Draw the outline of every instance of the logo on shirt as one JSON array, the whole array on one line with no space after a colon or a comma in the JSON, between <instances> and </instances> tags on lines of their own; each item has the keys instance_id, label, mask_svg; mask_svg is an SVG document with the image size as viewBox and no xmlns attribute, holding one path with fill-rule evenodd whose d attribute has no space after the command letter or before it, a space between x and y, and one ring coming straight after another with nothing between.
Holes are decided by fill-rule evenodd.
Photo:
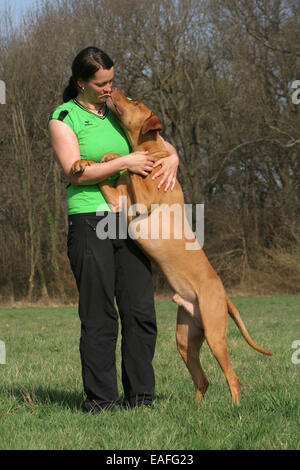
<instances>
[{"instance_id":1,"label":"logo on shirt","mask_svg":"<svg viewBox=\"0 0 300 470\"><path fill-rule=\"evenodd\" d=\"M84 123L85 126L89 126L93 125L92 122L91 122L87 120L85 120Z\"/></svg>"}]
</instances>

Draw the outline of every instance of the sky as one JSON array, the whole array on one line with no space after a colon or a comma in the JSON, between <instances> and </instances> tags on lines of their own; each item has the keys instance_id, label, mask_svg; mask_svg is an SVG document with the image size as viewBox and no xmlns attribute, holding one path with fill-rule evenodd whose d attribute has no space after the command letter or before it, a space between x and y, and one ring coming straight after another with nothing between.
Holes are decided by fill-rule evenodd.
<instances>
[{"instance_id":1,"label":"sky","mask_svg":"<svg viewBox=\"0 0 300 470\"><path fill-rule=\"evenodd\" d=\"M0 0L0 15L7 5L10 7L12 14L14 19L18 22L23 13L40 2L39 0Z\"/></svg>"}]
</instances>

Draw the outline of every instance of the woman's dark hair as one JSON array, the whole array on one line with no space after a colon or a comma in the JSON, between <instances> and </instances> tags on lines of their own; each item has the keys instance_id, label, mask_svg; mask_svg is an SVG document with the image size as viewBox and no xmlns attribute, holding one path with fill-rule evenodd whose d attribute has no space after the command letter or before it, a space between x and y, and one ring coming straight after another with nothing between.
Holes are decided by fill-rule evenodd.
<instances>
[{"instance_id":1,"label":"woman's dark hair","mask_svg":"<svg viewBox=\"0 0 300 470\"><path fill-rule=\"evenodd\" d=\"M110 69L114 64L108 55L103 51L95 47L87 47L78 53L78 54L73 61L72 66L72 75L69 80L69 84L68 84L63 93L63 101L66 102L71 99L76 97L78 93L78 89L77 80L80 79L87 81L100 69Z\"/></svg>"}]
</instances>

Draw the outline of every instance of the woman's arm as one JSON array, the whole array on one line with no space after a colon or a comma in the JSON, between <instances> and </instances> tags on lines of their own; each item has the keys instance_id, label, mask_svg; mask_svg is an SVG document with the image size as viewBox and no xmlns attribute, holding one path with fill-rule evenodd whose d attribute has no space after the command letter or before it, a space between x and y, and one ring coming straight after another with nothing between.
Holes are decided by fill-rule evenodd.
<instances>
[{"instance_id":1,"label":"woman's arm","mask_svg":"<svg viewBox=\"0 0 300 470\"><path fill-rule=\"evenodd\" d=\"M81 185L79 184L89 185L96 184L105 179L117 173L122 170L128 169L132 172L145 176L152 171L154 160L147 152L134 152L128 155L103 163L96 163L90 166L86 167L84 173L77 175L73 175L71 168L74 162L80 159L80 151L76 135L68 125L61 121L53 119L49 121L49 131L51 144L69 182L73 185Z\"/></svg>"}]
</instances>

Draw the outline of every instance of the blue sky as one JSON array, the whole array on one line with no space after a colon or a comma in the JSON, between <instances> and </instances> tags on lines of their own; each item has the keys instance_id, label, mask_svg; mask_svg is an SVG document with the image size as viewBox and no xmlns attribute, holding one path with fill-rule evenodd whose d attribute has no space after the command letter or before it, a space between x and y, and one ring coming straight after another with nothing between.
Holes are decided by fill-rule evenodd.
<instances>
[{"instance_id":1,"label":"blue sky","mask_svg":"<svg viewBox=\"0 0 300 470\"><path fill-rule=\"evenodd\" d=\"M34 7L37 3L41 3L40 2L39 0L0 0L0 15L7 5L10 7L13 17L16 21L18 21L22 15L22 13L26 12L30 7Z\"/></svg>"}]
</instances>

